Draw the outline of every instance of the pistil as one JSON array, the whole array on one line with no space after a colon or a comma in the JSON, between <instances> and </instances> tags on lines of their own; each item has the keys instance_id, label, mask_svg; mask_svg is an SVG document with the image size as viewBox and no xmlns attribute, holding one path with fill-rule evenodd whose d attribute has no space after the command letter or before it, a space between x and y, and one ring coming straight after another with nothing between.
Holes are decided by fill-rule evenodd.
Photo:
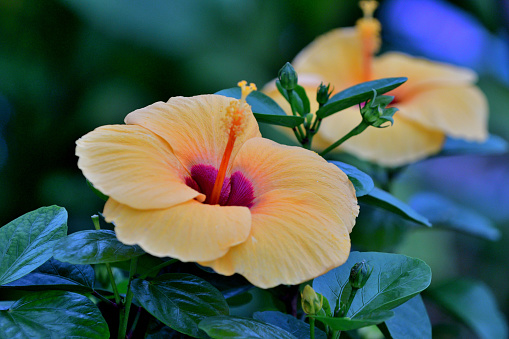
<instances>
[{"instance_id":1,"label":"pistil","mask_svg":"<svg viewBox=\"0 0 509 339\"><path fill-rule=\"evenodd\" d=\"M381 25L379 21L372 16L378 5L377 1L373 0L361 0L359 4L365 16L357 21L356 26L360 36L362 44L363 80L366 81L372 80L372 62L373 56L380 49L381 41L380 35Z\"/></svg>"}]
</instances>

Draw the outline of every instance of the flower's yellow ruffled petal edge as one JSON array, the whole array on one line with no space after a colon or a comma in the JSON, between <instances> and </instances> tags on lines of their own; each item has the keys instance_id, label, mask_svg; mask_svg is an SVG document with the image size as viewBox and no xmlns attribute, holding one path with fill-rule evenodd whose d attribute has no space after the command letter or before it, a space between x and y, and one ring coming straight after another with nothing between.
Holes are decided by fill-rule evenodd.
<instances>
[{"instance_id":1,"label":"flower's yellow ruffled petal edge","mask_svg":"<svg viewBox=\"0 0 509 339\"><path fill-rule=\"evenodd\" d=\"M228 140L228 132L224 126L224 120L226 109L234 99L218 95L202 95L188 98L184 97L173 97L167 102L158 102L130 113L125 119L126 124L133 124L142 126L157 134L169 143L178 159L189 169L194 165L201 164L208 164L218 169ZM249 111L246 116L244 132L237 137L232 154L232 159L245 141L253 137L261 136L258 126L253 114Z\"/></svg>"},{"instance_id":2,"label":"flower's yellow ruffled petal edge","mask_svg":"<svg viewBox=\"0 0 509 339\"><path fill-rule=\"evenodd\" d=\"M188 174L175 156L166 142L156 135L143 127L131 125L111 125L98 128L82 137L77 141L76 154L79 158L78 165L86 177L98 190L123 204L140 209L166 208L195 198L200 199L205 198L202 194L185 185L185 178Z\"/></svg>"},{"instance_id":3,"label":"flower's yellow ruffled petal edge","mask_svg":"<svg viewBox=\"0 0 509 339\"><path fill-rule=\"evenodd\" d=\"M338 215L342 222L342 226L346 227L349 231L353 228L358 211L358 207L354 187L345 174L336 166L329 163L314 152L299 147L282 145L265 138L252 138L246 142L238 154L233 165L232 172L239 171L253 184L255 197L261 196L268 192L278 189L301 191L305 190L313 193L327 202ZM258 202L255 198L255 207Z\"/></svg>"},{"instance_id":4,"label":"flower's yellow ruffled petal edge","mask_svg":"<svg viewBox=\"0 0 509 339\"><path fill-rule=\"evenodd\" d=\"M230 249L226 255L214 261L199 263L211 267L217 272L224 275L239 273L245 277L254 285L263 288L268 288L283 284L298 284L316 277L342 264L347 260L350 250L349 231L337 214L329 204L315 194L307 191L283 190L273 190L263 195L251 210L252 216L252 226L250 235L246 241Z\"/></svg>"},{"instance_id":5,"label":"flower's yellow ruffled petal edge","mask_svg":"<svg viewBox=\"0 0 509 339\"><path fill-rule=\"evenodd\" d=\"M194 261L213 260L224 255L229 248L245 241L249 234L251 227L251 215L248 207L236 206L224 206L203 204L193 200L166 209L156 210L137 210L121 204L109 198L103 211L106 221L115 223L115 231L118 239L125 244L133 245L138 244L149 254L160 257L170 257L185 261Z\"/></svg>"}]
</instances>

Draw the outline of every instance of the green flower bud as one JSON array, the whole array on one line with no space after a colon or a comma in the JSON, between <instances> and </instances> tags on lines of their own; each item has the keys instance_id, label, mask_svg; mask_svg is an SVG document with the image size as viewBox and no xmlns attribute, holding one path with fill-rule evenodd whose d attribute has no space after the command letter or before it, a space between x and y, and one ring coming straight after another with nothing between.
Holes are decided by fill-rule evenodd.
<instances>
[{"instance_id":1,"label":"green flower bud","mask_svg":"<svg viewBox=\"0 0 509 339\"><path fill-rule=\"evenodd\" d=\"M355 264L352 268L350 274L349 280L351 284L353 289L361 289L366 283L372 273L373 269L364 259L363 261Z\"/></svg>"},{"instance_id":2,"label":"green flower bud","mask_svg":"<svg viewBox=\"0 0 509 339\"><path fill-rule=\"evenodd\" d=\"M333 91L333 88L331 89L329 84L328 83L326 87L322 82L319 87L318 86L316 101L321 105L319 106L326 104L330 97Z\"/></svg>"},{"instance_id":3,"label":"green flower bud","mask_svg":"<svg viewBox=\"0 0 509 339\"><path fill-rule=\"evenodd\" d=\"M316 315L322 309L323 303L323 296L316 293L310 285L306 285L303 290L301 294L301 302L302 308L305 313L309 315Z\"/></svg>"},{"instance_id":4,"label":"green flower bud","mask_svg":"<svg viewBox=\"0 0 509 339\"><path fill-rule=\"evenodd\" d=\"M398 109L394 107L386 108L393 100L395 98L393 96L389 96L383 95L377 96L376 90L373 90L374 94L373 98L364 105L360 110L364 121L373 127L382 128L389 127L385 123L389 121L391 126L394 123L393 116Z\"/></svg>"},{"instance_id":5,"label":"green flower bud","mask_svg":"<svg viewBox=\"0 0 509 339\"><path fill-rule=\"evenodd\" d=\"M278 78L282 87L287 90L293 90L297 84L298 82L298 76L295 70L292 65L288 62L280 69L280 70L278 74Z\"/></svg>"}]
</instances>

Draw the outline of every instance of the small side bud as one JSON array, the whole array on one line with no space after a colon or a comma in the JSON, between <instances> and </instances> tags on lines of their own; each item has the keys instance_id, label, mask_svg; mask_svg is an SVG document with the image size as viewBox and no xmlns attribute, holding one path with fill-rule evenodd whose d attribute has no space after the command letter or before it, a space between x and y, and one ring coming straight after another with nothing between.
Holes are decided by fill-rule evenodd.
<instances>
[{"instance_id":1,"label":"small side bud","mask_svg":"<svg viewBox=\"0 0 509 339\"><path fill-rule=\"evenodd\" d=\"M363 261L355 264L352 268L350 274L349 280L351 284L353 289L359 289L363 288L372 273L373 269L364 259Z\"/></svg>"},{"instance_id":2,"label":"small side bud","mask_svg":"<svg viewBox=\"0 0 509 339\"><path fill-rule=\"evenodd\" d=\"M399 110L395 107L387 108L387 106L394 100L394 96L389 96L383 95L377 96L376 90L373 90L373 98L369 101L360 109L363 120L368 124L374 127L380 128L384 128L389 126L386 122L390 122L390 125L394 124L393 115Z\"/></svg>"},{"instance_id":3,"label":"small side bud","mask_svg":"<svg viewBox=\"0 0 509 339\"><path fill-rule=\"evenodd\" d=\"M326 104L330 97L333 91L333 87L331 90L330 85L331 84L327 84L326 86L322 83L321 83L317 91L317 95L316 99L320 106Z\"/></svg>"},{"instance_id":4,"label":"small side bud","mask_svg":"<svg viewBox=\"0 0 509 339\"><path fill-rule=\"evenodd\" d=\"M297 73L293 67L288 61L280 70L278 74L278 78L283 88L287 90L293 90L296 86L298 82L298 77Z\"/></svg>"},{"instance_id":5,"label":"small side bud","mask_svg":"<svg viewBox=\"0 0 509 339\"><path fill-rule=\"evenodd\" d=\"M304 312L309 315L316 315L322 309L323 303L323 296L316 293L310 285L306 285L303 290L301 294L301 305Z\"/></svg>"}]
</instances>

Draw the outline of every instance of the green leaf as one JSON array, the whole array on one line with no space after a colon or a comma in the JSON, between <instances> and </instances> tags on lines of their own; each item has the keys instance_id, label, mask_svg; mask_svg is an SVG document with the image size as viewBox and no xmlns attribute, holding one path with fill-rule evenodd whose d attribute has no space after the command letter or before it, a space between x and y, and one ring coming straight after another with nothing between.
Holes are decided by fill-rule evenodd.
<instances>
[{"instance_id":1,"label":"green leaf","mask_svg":"<svg viewBox=\"0 0 509 339\"><path fill-rule=\"evenodd\" d=\"M310 112L310 102L305 90L302 86L298 85L292 90L298 95L302 102L303 106L303 115Z\"/></svg>"},{"instance_id":2,"label":"green leaf","mask_svg":"<svg viewBox=\"0 0 509 339\"><path fill-rule=\"evenodd\" d=\"M63 290L75 292L90 292L94 291L95 275L94 269L89 265L75 265L61 262L53 258L46 262L35 270L27 275L17 280L7 284L1 288L7 287L25 290L32 290L36 291L43 290Z\"/></svg>"},{"instance_id":3,"label":"green leaf","mask_svg":"<svg viewBox=\"0 0 509 339\"><path fill-rule=\"evenodd\" d=\"M200 329L206 332L208 336L214 339L236 338L241 339L245 338L254 339L267 339L271 338L286 339L296 339L296 337L284 330L272 325L264 323L260 321L252 319L237 317L219 316L217 317L212 317L202 320L199 325Z\"/></svg>"},{"instance_id":4,"label":"green leaf","mask_svg":"<svg viewBox=\"0 0 509 339\"><path fill-rule=\"evenodd\" d=\"M139 303L150 313L159 320L168 326L178 331L197 338L207 338L204 332L198 328L198 323L205 318L221 315L227 315L229 312L228 306L224 298L220 292L205 280L189 274L164 274L151 281L136 279L132 281L132 290Z\"/></svg>"},{"instance_id":5,"label":"green leaf","mask_svg":"<svg viewBox=\"0 0 509 339\"><path fill-rule=\"evenodd\" d=\"M322 118L322 119L337 112L358 104L365 102L373 97L373 88L377 93L379 95L385 93L403 84L408 79L404 77L400 77L396 78L387 78L370 81L353 86L342 91L331 97L327 103L316 112L317 117Z\"/></svg>"},{"instance_id":6,"label":"green leaf","mask_svg":"<svg viewBox=\"0 0 509 339\"><path fill-rule=\"evenodd\" d=\"M67 235L67 213L65 209L57 206L38 208L37 210L27 213L4 226L0 230L0 285L6 284L22 277L41 265L51 257L53 248L56 242Z\"/></svg>"},{"instance_id":7,"label":"green leaf","mask_svg":"<svg viewBox=\"0 0 509 339\"><path fill-rule=\"evenodd\" d=\"M262 322L276 326L286 331L294 336L298 339L309 339L310 335L310 326L309 324L290 315L281 312L273 311L267 311L263 312L256 312L253 314L253 318ZM326 333L319 329L315 327L315 339L327 339Z\"/></svg>"},{"instance_id":8,"label":"green leaf","mask_svg":"<svg viewBox=\"0 0 509 339\"><path fill-rule=\"evenodd\" d=\"M367 194L359 198L359 201L368 204L380 207L403 217L416 223L427 226L431 226L431 225L427 218L418 213L408 205L393 196L387 192L375 187Z\"/></svg>"},{"instance_id":9,"label":"green leaf","mask_svg":"<svg viewBox=\"0 0 509 339\"><path fill-rule=\"evenodd\" d=\"M264 94L258 91L254 91L246 98L246 102L250 105L257 121L261 123L266 123L274 125L278 125L288 127L296 127L304 122L304 118L299 116L293 116L287 115L283 109L271 98ZM238 86L234 88L224 89L214 94L216 94L239 99L241 98L241 90Z\"/></svg>"},{"instance_id":10,"label":"green leaf","mask_svg":"<svg viewBox=\"0 0 509 339\"><path fill-rule=\"evenodd\" d=\"M56 245L53 254L57 260L74 264L96 264L122 261L143 255L145 252L138 246L134 245L126 245L117 240L114 232L109 230L88 230L74 233L59 241Z\"/></svg>"},{"instance_id":11,"label":"green leaf","mask_svg":"<svg viewBox=\"0 0 509 339\"><path fill-rule=\"evenodd\" d=\"M323 275L314 279L313 284L315 291L324 295L331 305L336 305L343 290L349 281L350 270L356 263L365 260L373 269L372 273L365 286L358 291L347 314L348 317L354 319L361 315L392 309L402 304L429 286L431 279L431 270L423 261L398 254L370 252L351 252L347 262Z\"/></svg>"},{"instance_id":12,"label":"green leaf","mask_svg":"<svg viewBox=\"0 0 509 339\"><path fill-rule=\"evenodd\" d=\"M388 330L391 335L392 339L412 339L417 338L428 339L432 339L432 330L430 320L425 306L420 295L418 295L403 304L393 309L395 315L385 322Z\"/></svg>"},{"instance_id":13,"label":"green leaf","mask_svg":"<svg viewBox=\"0 0 509 339\"><path fill-rule=\"evenodd\" d=\"M342 162L336 161L328 161L338 167L347 175L349 179L352 183L356 191L356 196L358 197L363 196L367 194L372 191L374 187L374 183L371 177L365 173L359 170L355 167L351 165Z\"/></svg>"},{"instance_id":14,"label":"green leaf","mask_svg":"<svg viewBox=\"0 0 509 339\"><path fill-rule=\"evenodd\" d=\"M463 279L455 279L455 280L444 284L429 291L432 298L440 305L454 315L461 321L467 325L481 338L508 338L508 326L503 315L497 307L495 298L487 286L478 281Z\"/></svg>"},{"instance_id":15,"label":"green leaf","mask_svg":"<svg viewBox=\"0 0 509 339\"><path fill-rule=\"evenodd\" d=\"M15 339L60 338L75 338L100 339L109 338L109 332L108 327L98 308L86 297L76 293L60 291L51 291L33 293L13 303L8 310L0 310L0 339Z\"/></svg>"},{"instance_id":16,"label":"green leaf","mask_svg":"<svg viewBox=\"0 0 509 339\"><path fill-rule=\"evenodd\" d=\"M101 192L95 188L91 182L87 179L86 181L89 188L91 188L94 193L97 196L103 200L106 201L110 198L109 197Z\"/></svg>"},{"instance_id":17,"label":"green leaf","mask_svg":"<svg viewBox=\"0 0 509 339\"><path fill-rule=\"evenodd\" d=\"M481 154L485 155L506 153L509 148L507 141L500 137L495 135L489 135L487 140L480 142L468 141L461 139L457 139L449 137L446 140L441 151L437 156L452 155Z\"/></svg>"},{"instance_id":18,"label":"green leaf","mask_svg":"<svg viewBox=\"0 0 509 339\"><path fill-rule=\"evenodd\" d=\"M419 213L427 217L434 226L458 231L483 238L493 241L498 240L501 235L499 230L495 228L491 220L477 213L471 209L462 206L453 202L445 197L435 193L429 192L422 192L415 195L410 199L409 204Z\"/></svg>"},{"instance_id":19,"label":"green leaf","mask_svg":"<svg viewBox=\"0 0 509 339\"><path fill-rule=\"evenodd\" d=\"M357 316L352 319L347 317L337 318L318 316L313 317L327 325L334 330L347 331L353 330L364 327L379 324L394 316L394 312L390 311L381 311Z\"/></svg>"}]
</instances>

